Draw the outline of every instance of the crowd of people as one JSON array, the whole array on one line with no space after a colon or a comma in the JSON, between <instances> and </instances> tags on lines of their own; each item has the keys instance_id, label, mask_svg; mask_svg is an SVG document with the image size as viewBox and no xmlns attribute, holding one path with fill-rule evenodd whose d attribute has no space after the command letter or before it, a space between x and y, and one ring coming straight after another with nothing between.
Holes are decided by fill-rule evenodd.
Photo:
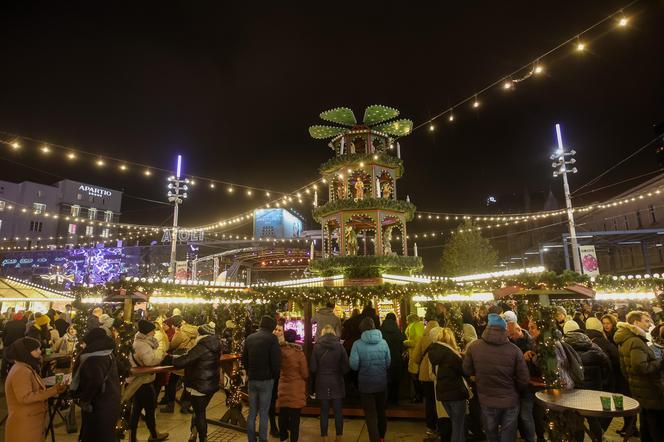
<instances>
[{"instance_id":1,"label":"crowd of people","mask_svg":"<svg viewBox=\"0 0 664 442\"><path fill-rule=\"evenodd\" d=\"M241 358L245 371L249 410L247 433L249 441L268 441L268 434L282 441L299 439L300 416L309 399L315 399L320 407L320 439L326 442L330 437L329 414L334 413L334 440L341 440L344 432L343 405L353 397L361 404L370 442L383 442L387 432L387 411L406 396L413 403L424 402L426 439L458 442L466 440L515 441L518 435L528 442L543 442L547 426L544 409L535 402L535 392L543 388L539 351L542 344L540 324L523 314L519 318L517 305L513 301L476 307L464 306L462 334L455 334L448 305L438 304L422 318L413 312L401 326L394 312L386 315L382 323L370 303L342 322L331 302L315 313L315 345L307 358L295 330L285 329L284 320L273 314L261 317L257 330L245 323L246 335ZM123 412L129 427L129 441L135 442L140 421L146 422L150 441L166 440L170 435L157 429L156 411L174 413L178 384L183 384L179 411L192 414L189 442L207 440L206 409L213 395L221 388L220 356L233 347L235 323L228 320L222 333L214 322L188 323L177 308L149 320L138 318L128 367L118 353L117 337L120 321L97 307L90 312L80 338L72 322L72 309L68 306L64 312L50 311L45 314L9 311L1 325L4 350L2 367L9 414L5 427L5 440L43 440L48 399L69 390L82 412L79 441L116 441L115 427ZM570 315L563 306L557 306L553 339L561 387L599 390L629 395L641 403L640 425L637 430L636 418L625 418L620 434L640 435L643 440L660 440L664 411L664 323L654 324L655 313L644 309L607 311L587 302ZM42 379L42 353L75 355L70 383L59 382L48 388ZM612 419L586 418L593 438L601 440ZM139 368L173 364L175 371L156 374ZM582 442L582 431L574 436Z\"/></svg>"}]
</instances>

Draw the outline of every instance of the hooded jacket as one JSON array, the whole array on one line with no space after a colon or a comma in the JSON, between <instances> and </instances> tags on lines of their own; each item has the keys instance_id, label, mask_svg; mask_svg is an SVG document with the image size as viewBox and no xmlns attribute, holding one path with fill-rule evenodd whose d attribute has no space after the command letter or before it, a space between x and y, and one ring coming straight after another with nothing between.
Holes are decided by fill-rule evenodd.
<instances>
[{"instance_id":1,"label":"hooded jacket","mask_svg":"<svg viewBox=\"0 0 664 442\"><path fill-rule=\"evenodd\" d=\"M334 309L329 307L323 307L316 312L312 321L317 324L316 339L320 338L322 330L325 326L330 325L333 327L336 335L339 336L341 335L341 321L339 317L334 313Z\"/></svg>"},{"instance_id":2,"label":"hooded jacket","mask_svg":"<svg viewBox=\"0 0 664 442\"><path fill-rule=\"evenodd\" d=\"M564 341L572 347L577 353L581 359L583 370L583 383L576 385L576 388L595 390L604 390L610 386L611 370L610 362L608 357L601 349L598 345L594 344L586 334L581 330L568 332L564 337Z\"/></svg>"},{"instance_id":3,"label":"hooded jacket","mask_svg":"<svg viewBox=\"0 0 664 442\"><path fill-rule=\"evenodd\" d=\"M216 335L207 335L199 337L197 342L187 353L182 356L173 358L173 363L174 367L179 369L184 368L184 379L185 387L191 388L203 394L211 394L219 390L220 378L220 369L221 343L219 339Z\"/></svg>"},{"instance_id":4,"label":"hooded jacket","mask_svg":"<svg viewBox=\"0 0 664 442\"><path fill-rule=\"evenodd\" d=\"M394 320L386 318L381 326L381 332L390 349L391 363L389 372L391 381L397 381L400 379L403 368L402 356L403 350L403 344L405 337Z\"/></svg>"},{"instance_id":5,"label":"hooded jacket","mask_svg":"<svg viewBox=\"0 0 664 442\"><path fill-rule=\"evenodd\" d=\"M178 349L182 353L190 349L195 345L198 334L198 327L184 322L181 325L175 333L172 338L169 345L169 349L177 353Z\"/></svg>"},{"instance_id":6,"label":"hooded jacket","mask_svg":"<svg viewBox=\"0 0 664 442\"><path fill-rule=\"evenodd\" d=\"M436 375L436 396L437 400L443 402L464 400L469 398L468 390L463 378L463 361L461 355L446 345L439 342L432 343L428 353L428 357L433 371Z\"/></svg>"},{"instance_id":7,"label":"hooded jacket","mask_svg":"<svg viewBox=\"0 0 664 442\"><path fill-rule=\"evenodd\" d=\"M348 356L345 350L337 337L331 334L327 334L320 337L314 348L310 358L309 368L312 373L315 373L315 390L317 399L340 399L345 397L345 390L344 375L350 370Z\"/></svg>"},{"instance_id":8,"label":"hooded jacket","mask_svg":"<svg viewBox=\"0 0 664 442\"><path fill-rule=\"evenodd\" d=\"M466 376L475 376L480 403L485 406L495 408L509 408L518 407L520 403L520 393L529 387L529 374L523 354L519 348L508 340L506 330L495 326L488 326L482 334L482 338L468 345L463 362L463 370Z\"/></svg>"},{"instance_id":9,"label":"hooded jacket","mask_svg":"<svg viewBox=\"0 0 664 442\"><path fill-rule=\"evenodd\" d=\"M414 322L408 325L405 331L406 340L404 342L404 346L408 348L408 352L409 360L411 359L415 348L422 337L423 337L425 330L424 322L418 319Z\"/></svg>"},{"instance_id":10,"label":"hooded jacket","mask_svg":"<svg viewBox=\"0 0 664 442\"><path fill-rule=\"evenodd\" d=\"M164 352L160 351L158 348L158 341L153 336L149 336L139 332L137 332L134 338L133 347L133 353L130 359L132 367L149 367L159 365L165 356ZM155 377L155 373L147 376L142 376L142 383L148 383L154 381Z\"/></svg>"},{"instance_id":11,"label":"hooded jacket","mask_svg":"<svg viewBox=\"0 0 664 442\"><path fill-rule=\"evenodd\" d=\"M281 369L278 387L278 393L276 407L299 408L303 408L306 404L306 380L308 377L308 371L306 357L301 346L293 343L285 342L280 346L282 358L281 363Z\"/></svg>"},{"instance_id":12,"label":"hooded jacket","mask_svg":"<svg viewBox=\"0 0 664 442\"><path fill-rule=\"evenodd\" d=\"M374 393L386 391L387 385L387 370L389 369L391 360L389 348L379 329L371 329L363 332L360 339L354 342L349 361L351 369L358 371L358 382L360 393Z\"/></svg>"},{"instance_id":13,"label":"hooded jacket","mask_svg":"<svg viewBox=\"0 0 664 442\"><path fill-rule=\"evenodd\" d=\"M428 322L425 329L422 337L418 342L409 359L408 371L413 374L417 374L420 381L427 382L431 382L429 371L430 366L429 359L424 357L432 341L429 333L434 327L438 327L438 322L434 320Z\"/></svg>"},{"instance_id":14,"label":"hooded jacket","mask_svg":"<svg viewBox=\"0 0 664 442\"><path fill-rule=\"evenodd\" d=\"M660 374L662 369L662 361L657 359L651 348L647 344L646 334L642 329L627 323L619 322L613 339L619 347L620 363L623 374L628 381L631 394L641 405L645 410L664 410L664 392L662 387Z\"/></svg>"}]
</instances>

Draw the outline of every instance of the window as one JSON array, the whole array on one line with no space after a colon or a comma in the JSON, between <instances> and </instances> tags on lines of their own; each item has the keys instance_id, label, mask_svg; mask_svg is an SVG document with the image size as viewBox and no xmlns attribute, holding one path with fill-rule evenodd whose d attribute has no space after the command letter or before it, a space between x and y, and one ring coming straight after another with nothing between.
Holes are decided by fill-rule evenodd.
<instances>
[{"instance_id":1,"label":"window","mask_svg":"<svg viewBox=\"0 0 664 442\"><path fill-rule=\"evenodd\" d=\"M75 224L69 224L68 227L68 233L71 235L75 235L77 230L77 225Z\"/></svg>"},{"instance_id":2,"label":"window","mask_svg":"<svg viewBox=\"0 0 664 442\"><path fill-rule=\"evenodd\" d=\"M97 213L97 209L95 208L92 208L88 209L88 219L92 220L96 220Z\"/></svg>"},{"instance_id":3,"label":"window","mask_svg":"<svg viewBox=\"0 0 664 442\"><path fill-rule=\"evenodd\" d=\"M649 205L648 207L651 218L652 223L654 224L657 222L656 218L655 209L653 205Z\"/></svg>"},{"instance_id":4,"label":"window","mask_svg":"<svg viewBox=\"0 0 664 442\"><path fill-rule=\"evenodd\" d=\"M37 193L37 197L41 198L43 196L43 192L42 190L38 190Z\"/></svg>"},{"instance_id":5,"label":"window","mask_svg":"<svg viewBox=\"0 0 664 442\"><path fill-rule=\"evenodd\" d=\"M641 217L640 210L637 209L636 212L637 224L638 228L642 228L643 226Z\"/></svg>"},{"instance_id":6,"label":"window","mask_svg":"<svg viewBox=\"0 0 664 442\"><path fill-rule=\"evenodd\" d=\"M86 236L93 236L94 232L94 226L86 226Z\"/></svg>"},{"instance_id":7,"label":"window","mask_svg":"<svg viewBox=\"0 0 664 442\"><path fill-rule=\"evenodd\" d=\"M78 201L82 200L82 196L79 192L77 195L77 200L80 200Z\"/></svg>"},{"instance_id":8,"label":"window","mask_svg":"<svg viewBox=\"0 0 664 442\"><path fill-rule=\"evenodd\" d=\"M42 222L38 221L31 221L30 224L30 231L33 232L42 232L42 226L43 228Z\"/></svg>"},{"instance_id":9,"label":"window","mask_svg":"<svg viewBox=\"0 0 664 442\"><path fill-rule=\"evenodd\" d=\"M104 238L108 238L110 235L110 229L106 228L103 228L101 236Z\"/></svg>"},{"instance_id":10,"label":"window","mask_svg":"<svg viewBox=\"0 0 664 442\"><path fill-rule=\"evenodd\" d=\"M615 217L613 220L614 230L618 230L617 224L617 220Z\"/></svg>"},{"instance_id":11,"label":"window","mask_svg":"<svg viewBox=\"0 0 664 442\"><path fill-rule=\"evenodd\" d=\"M71 208L71 216L74 217L78 217L80 213L80 206L78 205L72 205Z\"/></svg>"},{"instance_id":12,"label":"window","mask_svg":"<svg viewBox=\"0 0 664 442\"><path fill-rule=\"evenodd\" d=\"M33 205L34 212L37 214L43 214L46 210L46 204L40 203L36 203L36 201Z\"/></svg>"},{"instance_id":13,"label":"window","mask_svg":"<svg viewBox=\"0 0 664 442\"><path fill-rule=\"evenodd\" d=\"M4 211L6 206L6 202L4 201L0 201L0 211Z\"/></svg>"},{"instance_id":14,"label":"window","mask_svg":"<svg viewBox=\"0 0 664 442\"><path fill-rule=\"evenodd\" d=\"M104 221L107 222L111 222L113 218L113 212L111 211L105 211L104 214Z\"/></svg>"}]
</instances>

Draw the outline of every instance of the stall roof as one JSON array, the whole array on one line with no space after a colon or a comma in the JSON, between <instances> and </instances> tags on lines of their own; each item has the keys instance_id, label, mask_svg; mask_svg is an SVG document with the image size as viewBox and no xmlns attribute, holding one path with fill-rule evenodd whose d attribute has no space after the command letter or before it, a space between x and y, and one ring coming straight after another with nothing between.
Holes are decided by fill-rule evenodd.
<instances>
[{"instance_id":1,"label":"stall roof","mask_svg":"<svg viewBox=\"0 0 664 442\"><path fill-rule=\"evenodd\" d=\"M0 302L7 301L56 301L73 300L74 297L66 293L44 287L30 282L8 277L2 277L0 280Z\"/></svg>"}]
</instances>

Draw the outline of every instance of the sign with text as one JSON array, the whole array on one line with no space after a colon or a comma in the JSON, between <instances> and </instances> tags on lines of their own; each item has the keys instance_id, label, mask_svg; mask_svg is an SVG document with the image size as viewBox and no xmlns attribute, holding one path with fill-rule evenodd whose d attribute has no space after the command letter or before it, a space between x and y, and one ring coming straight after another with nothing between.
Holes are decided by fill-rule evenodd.
<instances>
[{"instance_id":1,"label":"sign with text","mask_svg":"<svg viewBox=\"0 0 664 442\"><path fill-rule=\"evenodd\" d=\"M180 230L177 234L177 241L184 242L200 242L204 241L204 230L198 230L186 231ZM162 237L162 243L167 243L172 242L173 238L173 233L172 229L170 230L165 230Z\"/></svg>"},{"instance_id":2,"label":"sign with text","mask_svg":"<svg viewBox=\"0 0 664 442\"><path fill-rule=\"evenodd\" d=\"M583 274L593 277L600 274L599 270L599 266L594 245L588 246L579 246L579 252Z\"/></svg>"}]
</instances>

